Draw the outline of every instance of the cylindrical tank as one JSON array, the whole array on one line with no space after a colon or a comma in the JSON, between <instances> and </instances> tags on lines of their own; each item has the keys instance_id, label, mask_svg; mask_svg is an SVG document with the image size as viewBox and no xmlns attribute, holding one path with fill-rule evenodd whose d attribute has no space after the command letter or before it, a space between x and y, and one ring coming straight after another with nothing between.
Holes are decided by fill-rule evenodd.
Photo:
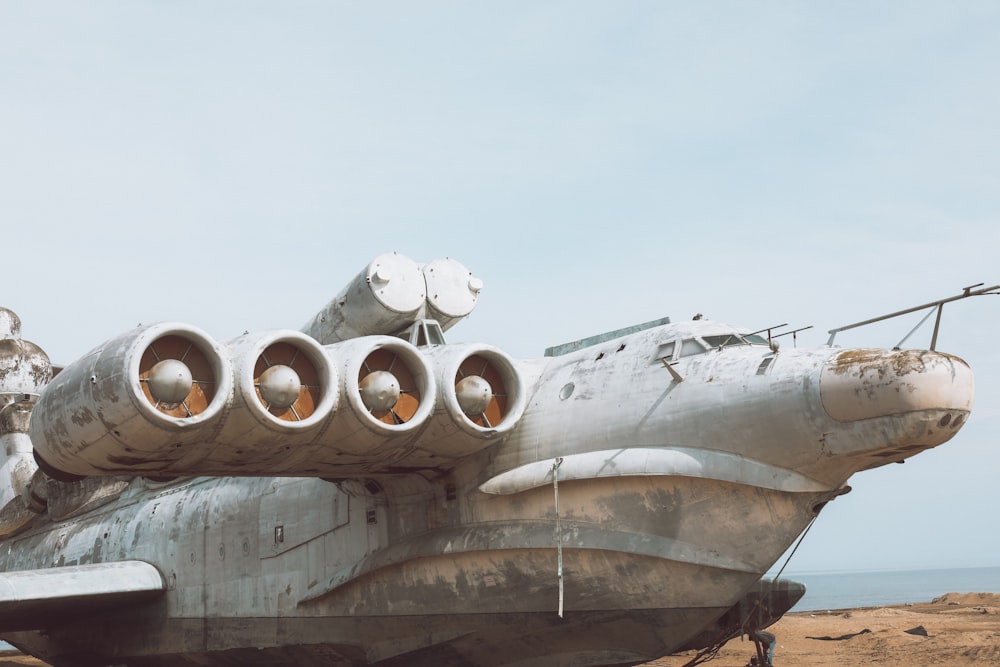
<instances>
[{"instance_id":1,"label":"cylindrical tank","mask_svg":"<svg viewBox=\"0 0 1000 667\"><path fill-rule=\"evenodd\" d=\"M469 315L475 307L483 284L481 280L472 276L471 272L458 261L448 258L444 258L431 261L424 265L422 269L427 289L427 305L425 318L437 320L443 330L447 330Z\"/></svg>"},{"instance_id":2,"label":"cylindrical tank","mask_svg":"<svg viewBox=\"0 0 1000 667\"><path fill-rule=\"evenodd\" d=\"M366 335L393 334L405 328L423 313L426 295L426 285L420 267L412 260L400 254L388 253L377 257L303 327L302 331L325 345L331 344Z\"/></svg>"},{"instance_id":3,"label":"cylindrical tank","mask_svg":"<svg viewBox=\"0 0 1000 667\"><path fill-rule=\"evenodd\" d=\"M51 468L67 473L84 475L127 470L140 474L147 470L153 473L169 468L172 462L191 456L191 449L201 446L219 424L232 397L233 374L222 348L202 330L183 324L163 323L137 328L106 342L63 370L43 391L31 419L30 435L38 457Z\"/></svg>"}]
</instances>

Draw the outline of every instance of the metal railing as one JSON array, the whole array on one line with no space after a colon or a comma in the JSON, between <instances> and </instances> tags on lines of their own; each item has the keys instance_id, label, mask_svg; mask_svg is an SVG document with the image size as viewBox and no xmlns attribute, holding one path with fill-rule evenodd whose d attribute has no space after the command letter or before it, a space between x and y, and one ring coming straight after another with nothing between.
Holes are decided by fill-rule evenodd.
<instances>
[{"instance_id":1,"label":"metal railing","mask_svg":"<svg viewBox=\"0 0 1000 667\"><path fill-rule=\"evenodd\" d=\"M913 333L923 325L930 316L936 312L937 315L931 341L930 350L935 350L940 326L942 313L944 304L974 296L989 295L999 295L1000 285L982 288L985 282L963 288L962 294L907 309L837 328L829 330L830 337L827 344L832 345L837 333L923 310L928 308L928 312L924 317L894 348L899 349Z\"/></svg>"}]
</instances>

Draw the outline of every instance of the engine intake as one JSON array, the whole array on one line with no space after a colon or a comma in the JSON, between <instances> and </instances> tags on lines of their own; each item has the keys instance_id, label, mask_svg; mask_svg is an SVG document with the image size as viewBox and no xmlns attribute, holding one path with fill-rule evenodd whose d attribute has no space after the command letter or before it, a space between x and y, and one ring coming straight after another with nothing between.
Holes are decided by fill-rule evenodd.
<instances>
[{"instance_id":1,"label":"engine intake","mask_svg":"<svg viewBox=\"0 0 1000 667\"><path fill-rule=\"evenodd\" d=\"M163 323L137 328L108 341L64 369L44 389L31 418L30 435L37 456L49 467L65 473L82 475L126 469L159 471L191 453L220 421L232 395L233 374L220 346L201 330L184 324Z\"/></svg>"},{"instance_id":2,"label":"engine intake","mask_svg":"<svg viewBox=\"0 0 1000 667\"><path fill-rule=\"evenodd\" d=\"M522 377L513 359L495 347L481 344L457 344L430 348L425 351L434 365L439 388L437 409L432 423L422 435L418 444L419 448L435 457L457 458L479 450L506 434L517 424L525 409L527 400Z\"/></svg>"},{"instance_id":3,"label":"engine intake","mask_svg":"<svg viewBox=\"0 0 1000 667\"><path fill-rule=\"evenodd\" d=\"M244 336L230 344L238 399L258 422L283 433L292 433L313 429L329 417L337 402L337 387L336 374L323 348L313 339L299 332L291 330Z\"/></svg>"},{"instance_id":4,"label":"engine intake","mask_svg":"<svg viewBox=\"0 0 1000 667\"><path fill-rule=\"evenodd\" d=\"M206 412L217 392L218 372L210 360L209 356L190 335L166 334L150 342L140 357L136 377L147 401L154 409L163 414L182 419L194 418Z\"/></svg>"},{"instance_id":5,"label":"engine intake","mask_svg":"<svg viewBox=\"0 0 1000 667\"><path fill-rule=\"evenodd\" d=\"M428 361L415 347L399 338L387 336L367 336L326 347L328 354L337 360L343 382L342 389L344 401L349 409L341 412L323 436L323 445L333 452L371 458L375 452L383 452L394 458L405 452L405 442L414 438L431 416L436 396L433 372Z\"/></svg>"},{"instance_id":6,"label":"engine intake","mask_svg":"<svg viewBox=\"0 0 1000 667\"><path fill-rule=\"evenodd\" d=\"M228 342L227 347L233 368L235 388L232 406L220 430L205 447L205 458L182 461L184 467L199 474L240 475L298 474L299 469L311 470L311 458L317 453L313 441L333 417L338 400L337 376L323 347L305 334L288 329L244 335Z\"/></svg>"}]
</instances>

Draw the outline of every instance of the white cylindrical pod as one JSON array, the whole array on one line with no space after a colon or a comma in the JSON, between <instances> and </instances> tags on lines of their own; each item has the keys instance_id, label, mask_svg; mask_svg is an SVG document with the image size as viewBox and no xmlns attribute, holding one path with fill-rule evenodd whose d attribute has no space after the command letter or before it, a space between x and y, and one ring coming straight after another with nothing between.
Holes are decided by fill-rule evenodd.
<instances>
[{"instance_id":1,"label":"white cylindrical pod","mask_svg":"<svg viewBox=\"0 0 1000 667\"><path fill-rule=\"evenodd\" d=\"M79 475L153 474L170 471L176 462L191 455L190 450L210 439L231 399L233 383L232 371L220 345L199 329L179 323L161 323L134 329L106 342L60 372L42 392L31 419L30 433L37 455L44 463L43 468Z\"/></svg>"},{"instance_id":2,"label":"white cylindrical pod","mask_svg":"<svg viewBox=\"0 0 1000 667\"><path fill-rule=\"evenodd\" d=\"M296 468L303 461L309 464L316 435L331 417L338 399L339 385L336 373L323 347L305 333L289 330L245 334L227 343L232 364L235 388L232 406L209 455L192 466L197 474L254 475L296 474Z\"/></svg>"},{"instance_id":3,"label":"white cylindrical pod","mask_svg":"<svg viewBox=\"0 0 1000 667\"><path fill-rule=\"evenodd\" d=\"M327 354L333 359L342 383L340 409L327 431L320 436L320 444L325 450L323 461L327 463L355 463L367 461L388 464L405 454L405 445L418 434L432 414L436 393L433 371L426 358L412 345L401 339L388 336L367 336L326 347Z\"/></svg>"},{"instance_id":4,"label":"white cylindrical pod","mask_svg":"<svg viewBox=\"0 0 1000 667\"><path fill-rule=\"evenodd\" d=\"M448 258L432 260L421 268L426 283L427 295L426 318L437 320L443 330L447 330L469 315L475 307L483 284L481 280L472 276L471 272L458 261Z\"/></svg>"},{"instance_id":5,"label":"white cylindrical pod","mask_svg":"<svg viewBox=\"0 0 1000 667\"><path fill-rule=\"evenodd\" d=\"M438 396L435 413L428 427L421 435L415 446L435 457L455 459L477 451L507 434L517 423L523 414L527 404L525 385L514 360L505 353L490 345L469 343L448 345L429 348L425 352L434 367L438 386Z\"/></svg>"},{"instance_id":6,"label":"white cylindrical pod","mask_svg":"<svg viewBox=\"0 0 1000 667\"><path fill-rule=\"evenodd\" d=\"M388 253L377 257L303 327L302 331L324 345L331 344L366 335L395 334L423 315L426 295L426 284L419 266L412 260L400 254Z\"/></svg>"}]
</instances>

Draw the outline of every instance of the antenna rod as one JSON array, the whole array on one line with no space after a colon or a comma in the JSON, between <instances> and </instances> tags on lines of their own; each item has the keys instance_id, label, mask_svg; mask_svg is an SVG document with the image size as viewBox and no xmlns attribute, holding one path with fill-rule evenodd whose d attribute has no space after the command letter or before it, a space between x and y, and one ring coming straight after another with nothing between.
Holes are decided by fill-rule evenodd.
<instances>
[{"instance_id":1,"label":"antenna rod","mask_svg":"<svg viewBox=\"0 0 1000 667\"><path fill-rule=\"evenodd\" d=\"M802 327L795 330L774 335L774 338L782 337L788 335L794 335L801 331L807 330L813 328L813 324L808 326Z\"/></svg>"},{"instance_id":2,"label":"antenna rod","mask_svg":"<svg viewBox=\"0 0 1000 667\"><path fill-rule=\"evenodd\" d=\"M772 340L772 331L783 327L788 326L788 322L783 324L777 325L756 331L746 335L755 335L767 331L768 335L768 343L771 344Z\"/></svg>"}]
</instances>

